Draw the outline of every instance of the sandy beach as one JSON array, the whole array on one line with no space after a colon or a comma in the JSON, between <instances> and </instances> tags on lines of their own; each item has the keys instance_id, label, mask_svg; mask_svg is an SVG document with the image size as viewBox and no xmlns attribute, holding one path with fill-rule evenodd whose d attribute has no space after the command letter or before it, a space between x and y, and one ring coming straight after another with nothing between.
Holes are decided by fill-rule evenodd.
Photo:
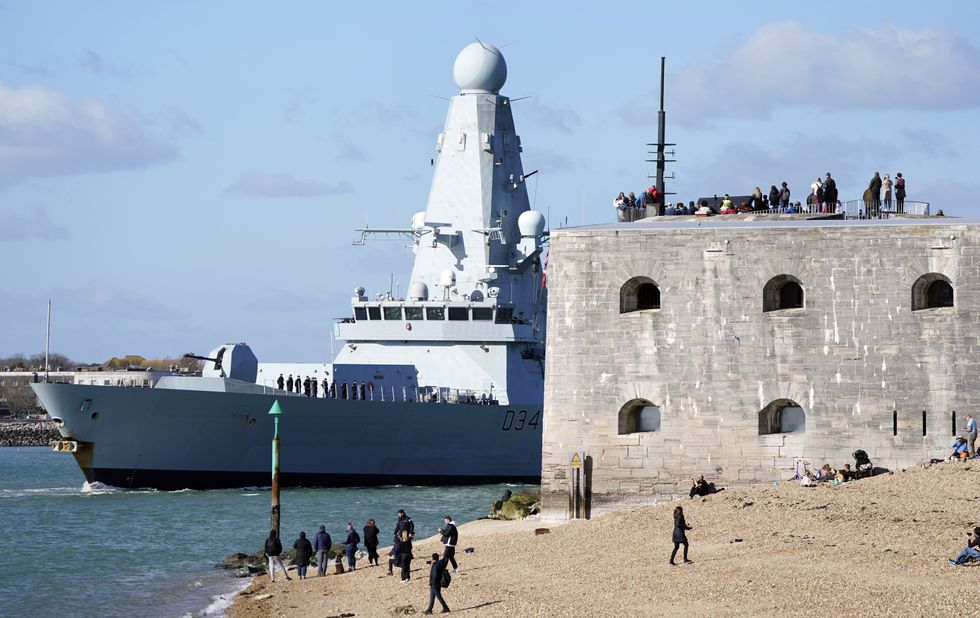
<instances>
[{"instance_id":1,"label":"sandy beach","mask_svg":"<svg viewBox=\"0 0 980 618\"><path fill-rule=\"evenodd\" d=\"M713 615L876 616L976 615L977 604L968 602L977 584L980 566L950 567L946 562L966 545L967 532L980 522L980 463L949 463L842 484L804 488L793 482L727 491L711 496L564 524L537 521L501 522L482 520L460 526L460 548L474 547L474 553L457 553L461 569L444 595L453 612L476 616L511 616L676 615L709 612ZM266 575L258 577L235 601L227 613L233 618L420 615L428 600L426 556L440 549L435 539L416 543L411 584L402 585L383 568L361 568L349 574L271 583ZM689 525L691 564L669 565L673 507L683 505ZM549 534L535 535L534 528L550 528Z\"/></svg>"}]
</instances>

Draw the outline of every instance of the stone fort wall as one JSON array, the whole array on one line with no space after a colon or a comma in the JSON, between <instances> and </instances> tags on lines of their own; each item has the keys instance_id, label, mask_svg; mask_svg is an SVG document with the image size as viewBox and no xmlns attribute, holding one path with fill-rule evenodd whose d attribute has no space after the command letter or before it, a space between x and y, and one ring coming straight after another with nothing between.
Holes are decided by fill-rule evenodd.
<instances>
[{"instance_id":1,"label":"stone fort wall","mask_svg":"<svg viewBox=\"0 0 980 618\"><path fill-rule=\"evenodd\" d=\"M568 502L569 456L583 450L591 466L591 509L594 514L687 493L692 475L701 474L723 486L791 478L797 458L808 458L815 466L853 464L852 451L864 448L876 466L899 469L948 453L954 429L959 432L966 412L976 414L980 376L980 225L933 219L859 222L742 223L725 226L710 223L613 225L554 231L549 258L549 303L542 470L543 515L565 518ZM761 434L760 413L769 403L788 400L800 405L806 418L803 432ZM766 284L786 274L798 281L804 293L803 308L762 311ZM947 277L954 290L954 306L912 311L913 290L937 274ZM625 285L638 276L654 283L660 291L660 307L621 313ZM620 413L636 401L660 407L660 426L656 431L633 431Z\"/></svg>"}]
</instances>

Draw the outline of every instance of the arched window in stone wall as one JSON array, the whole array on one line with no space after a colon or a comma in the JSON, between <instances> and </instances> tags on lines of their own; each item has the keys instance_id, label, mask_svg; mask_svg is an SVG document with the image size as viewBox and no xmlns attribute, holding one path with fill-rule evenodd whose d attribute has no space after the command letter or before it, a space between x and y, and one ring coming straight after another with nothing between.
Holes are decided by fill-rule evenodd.
<instances>
[{"instance_id":1,"label":"arched window in stone wall","mask_svg":"<svg viewBox=\"0 0 980 618\"><path fill-rule=\"evenodd\" d=\"M759 435L764 435L784 433L800 433L805 432L805 414L803 409L794 401L787 399L780 399L772 402L759 411Z\"/></svg>"},{"instance_id":2,"label":"arched window in stone wall","mask_svg":"<svg viewBox=\"0 0 980 618\"><path fill-rule=\"evenodd\" d=\"M635 399L626 403L621 409L618 416L618 433L622 435L643 432L655 432L660 430L661 421L660 408L645 399Z\"/></svg>"},{"instance_id":3,"label":"arched window in stone wall","mask_svg":"<svg viewBox=\"0 0 980 618\"><path fill-rule=\"evenodd\" d=\"M918 278L912 287L912 310L915 311L927 309L954 306L954 291L950 279L941 273L928 273Z\"/></svg>"},{"instance_id":4,"label":"arched window in stone wall","mask_svg":"<svg viewBox=\"0 0 980 618\"><path fill-rule=\"evenodd\" d=\"M767 312L804 307L804 292L800 280L790 275L782 274L774 277L767 282L763 291L763 311Z\"/></svg>"},{"instance_id":5,"label":"arched window in stone wall","mask_svg":"<svg viewBox=\"0 0 980 618\"><path fill-rule=\"evenodd\" d=\"M622 287L620 293L620 314L649 309L660 309L661 304L660 289L653 280L647 277L634 277L626 282Z\"/></svg>"}]
</instances>

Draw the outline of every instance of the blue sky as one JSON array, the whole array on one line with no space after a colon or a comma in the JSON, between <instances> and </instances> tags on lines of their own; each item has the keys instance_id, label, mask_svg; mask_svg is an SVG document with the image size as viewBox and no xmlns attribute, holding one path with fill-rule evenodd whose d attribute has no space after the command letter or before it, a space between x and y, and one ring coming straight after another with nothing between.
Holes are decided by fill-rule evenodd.
<instances>
[{"instance_id":1,"label":"blue sky","mask_svg":"<svg viewBox=\"0 0 980 618\"><path fill-rule=\"evenodd\" d=\"M873 172L904 172L910 199L929 201L951 215L978 217L977 143L980 136L980 3L828 2L803 8L799 3L596 3L584 9L556 1L493 6L479 2L374 3L140 2L0 2L0 247L7 267L0 291L0 355L42 350L46 298L54 299L52 349L89 362L129 353L158 357L205 351L225 341L248 341L262 361L319 361L329 358L332 318L348 315L350 291L361 284L371 292L387 289L392 274L404 290L412 253L395 242L351 247L355 226L404 226L425 203L432 174L429 164L454 86L450 70L456 53L476 37L502 47L510 69L504 95L529 98L513 105L527 170L540 169L528 191L536 208L550 214L551 224L608 221L617 191L641 191L647 184L646 142L655 141L659 57L666 54L668 141L678 142L672 189L685 201L713 193L743 193L786 180L801 200L814 177L833 171L845 200L859 196Z\"/></svg>"}]
</instances>

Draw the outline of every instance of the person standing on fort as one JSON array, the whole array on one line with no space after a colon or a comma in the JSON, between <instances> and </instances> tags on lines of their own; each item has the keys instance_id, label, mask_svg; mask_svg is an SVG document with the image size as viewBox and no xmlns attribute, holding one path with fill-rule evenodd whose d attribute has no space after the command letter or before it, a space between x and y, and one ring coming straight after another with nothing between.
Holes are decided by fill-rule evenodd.
<instances>
[{"instance_id":1,"label":"person standing on fort","mask_svg":"<svg viewBox=\"0 0 980 618\"><path fill-rule=\"evenodd\" d=\"M896 173L895 186L896 209L898 213L904 213L904 201L906 197L906 182L901 173Z\"/></svg>"},{"instance_id":2,"label":"person standing on fort","mask_svg":"<svg viewBox=\"0 0 980 618\"><path fill-rule=\"evenodd\" d=\"M835 180L832 177L830 172L827 172L825 179L823 182L823 200L829 207L828 212L833 212L837 202L838 194Z\"/></svg>"},{"instance_id":3,"label":"person standing on fort","mask_svg":"<svg viewBox=\"0 0 980 618\"><path fill-rule=\"evenodd\" d=\"M314 541L314 549L316 553L316 557L318 570L318 576L325 576L327 571L328 564L328 557L332 544L332 539L325 529L325 525L320 525L319 530L315 536Z\"/></svg>"},{"instance_id":4,"label":"person standing on fort","mask_svg":"<svg viewBox=\"0 0 980 618\"><path fill-rule=\"evenodd\" d=\"M275 530L270 530L270 534L265 543L264 548L264 552L268 559L268 569L271 581L275 583L275 567L278 566L282 571L287 581L291 580L281 557L282 550L282 546Z\"/></svg>"},{"instance_id":5,"label":"person standing on fort","mask_svg":"<svg viewBox=\"0 0 980 618\"><path fill-rule=\"evenodd\" d=\"M779 203L781 208L785 208L789 206L790 196L791 198L791 192L786 181L781 183L781 189L779 192Z\"/></svg>"},{"instance_id":6,"label":"person standing on fort","mask_svg":"<svg viewBox=\"0 0 980 618\"><path fill-rule=\"evenodd\" d=\"M310 379L308 375L303 382L303 393L306 397L310 397L311 389Z\"/></svg>"},{"instance_id":7,"label":"person standing on fort","mask_svg":"<svg viewBox=\"0 0 980 618\"><path fill-rule=\"evenodd\" d=\"M674 546L669 562L670 565L675 565L674 559L680 546L683 545L683 561L690 564L692 561L688 559L688 540L686 536L686 531L693 529L686 523L684 516L682 507L676 506L673 514L674 522L674 527L672 535L672 539Z\"/></svg>"},{"instance_id":8,"label":"person standing on fort","mask_svg":"<svg viewBox=\"0 0 980 618\"><path fill-rule=\"evenodd\" d=\"M886 173L882 181L882 185L884 192L883 202L885 210L891 210L892 192L893 182L888 173Z\"/></svg>"},{"instance_id":9,"label":"person standing on fort","mask_svg":"<svg viewBox=\"0 0 980 618\"><path fill-rule=\"evenodd\" d=\"M293 392L293 378L291 374L290 374L286 382L287 390L287 392Z\"/></svg>"},{"instance_id":10,"label":"person standing on fort","mask_svg":"<svg viewBox=\"0 0 980 618\"><path fill-rule=\"evenodd\" d=\"M374 518L368 520L363 529L364 535L363 543L368 554L369 565L379 566L379 557L377 550L379 543L378 538L380 531L376 524Z\"/></svg>"},{"instance_id":11,"label":"person standing on fort","mask_svg":"<svg viewBox=\"0 0 980 618\"><path fill-rule=\"evenodd\" d=\"M282 373L280 373L280 374L277 381L277 386L279 390L284 390L285 381Z\"/></svg>"},{"instance_id":12,"label":"person standing on fort","mask_svg":"<svg viewBox=\"0 0 980 618\"><path fill-rule=\"evenodd\" d=\"M440 560L437 553L433 553L431 557L431 565L429 577L429 588L430 590L428 608L422 614L432 614L435 600L438 600L442 606L442 613L449 613L450 609L443 598L441 592L444 574L447 568L447 563L445 558Z\"/></svg>"},{"instance_id":13,"label":"person standing on fort","mask_svg":"<svg viewBox=\"0 0 980 618\"><path fill-rule=\"evenodd\" d=\"M972 458L976 456L975 442L977 437L978 430L976 420L969 414L965 415L966 422L965 427L969 458Z\"/></svg>"},{"instance_id":14,"label":"person standing on fort","mask_svg":"<svg viewBox=\"0 0 980 618\"><path fill-rule=\"evenodd\" d=\"M870 208L871 212L868 214L877 214L880 208L882 181L877 170L869 183L868 189L871 193L871 203Z\"/></svg>"},{"instance_id":15,"label":"person standing on fort","mask_svg":"<svg viewBox=\"0 0 980 618\"><path fill-rule=\"evenodd\" d=\"M440 529L441 541L444 545L444 551L443 560L451 563L454 573L458 571L458 565L455 559L456 548L458 541L458 530L451 516L448 515L444 517L445 527Z\"/></svg>"},{"instance_id":16,"label":"person standing on fort","mask_svg":"<svg viewBox=\"0 0 980 618\"><path fill-rule=\"evenodd\" d=\"M305 531L301 531L298 539L294 542L293 547L295 551L295 555L293 561L296 566L299 579L306 579L306 575L311 556L313 555L313 548L311 543L306 537Z\"/></svg>"},{"instance_id":17,"label":"person standing on fort","mask_svg":"<svg viewBox=\"0 0 980 618\"><path fill-rule=\"evenodd\" d=\"M356 557L357 545L361 541L360 537L353 527L352 523L348 521L347 528L347 532L344 544L345 554L347 558L349 571L354 571L356 566Z\"/></svg>"}]
</instances>

